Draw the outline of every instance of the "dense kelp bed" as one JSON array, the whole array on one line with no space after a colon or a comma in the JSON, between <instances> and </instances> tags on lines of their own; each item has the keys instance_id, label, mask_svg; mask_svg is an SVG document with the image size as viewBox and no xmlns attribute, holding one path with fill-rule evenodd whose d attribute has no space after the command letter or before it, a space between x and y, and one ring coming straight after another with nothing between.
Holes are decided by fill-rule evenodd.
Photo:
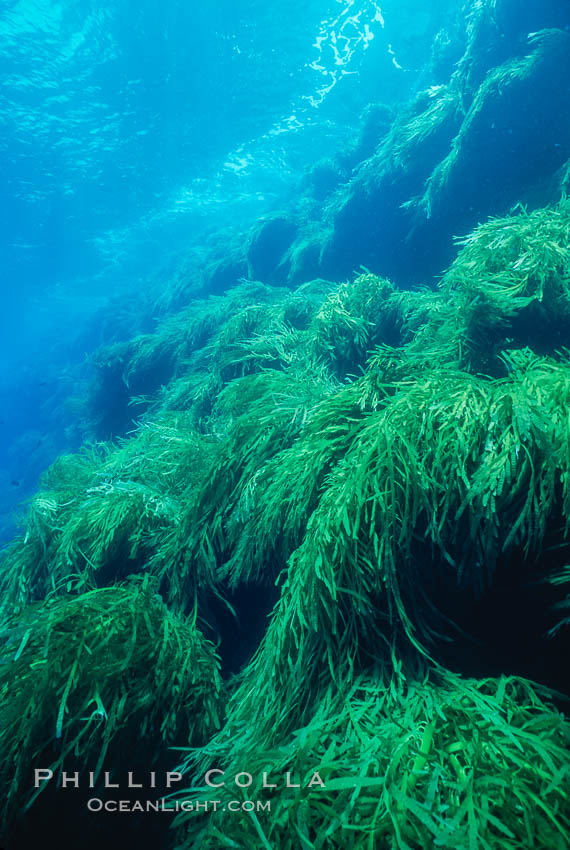
<instances>
[{"instance_id":1,"label":"dense kelp bed","mask_svg":"<svg viewBox=\"0 0 570 850\"><path fill-rule=\"evenodd\" d=\"M2 568L1 764L9 789L6 834L42 804L28 780L33 761L61 770L70 760L96 772L116 766L127 751L150 770L155 760L183 767L190 786L184 798L203 798L202 776L212 765L231 776L244 769L256 777L247 798L271 798L271 809L230 818L219 812L178 816L175 831L161 836L164 847L367 848L563 848L570 841L569 750L564 653L568 651L568 558L570 543L570 357L566 349L570 312L570 201L487 221L465 238L437 290L398 291L389 281L366 272L338 286L318 279L293 290L248 281L224 295L199 300L163 320L154 332L97 353L106 398L122 401L106 418L123 424L129 404L138 406L139 424L124 438L92 444L55 462L30 505L26 531L7 551ZM509 655L474 623L473 610L527 636L545 656L544 676L514 651ZM262 788L262 772L296 776L301 788ZM497 588L505 589L503 606L485 607ZM306 787L316 770L326 787ZM526 587L535 604L518 608ZM235 798L238 789L227 786L218 795ZM493 654L500 658L498 670L484 663Z\"/></svg>"}]
</instances>

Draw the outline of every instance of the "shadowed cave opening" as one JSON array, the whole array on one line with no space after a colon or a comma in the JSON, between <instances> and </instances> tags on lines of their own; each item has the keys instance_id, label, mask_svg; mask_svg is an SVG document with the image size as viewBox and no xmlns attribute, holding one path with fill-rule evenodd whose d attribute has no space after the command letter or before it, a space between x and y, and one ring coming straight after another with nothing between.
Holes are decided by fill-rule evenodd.
<instances>
[{"instance_id":1,"label":"shadowed cave opening","mask_svg":"<svg viewBox=\"0 0 570 850\"><path fill-rule=\"evenodd\" d=\"M424 590L430 602L449 622L439 623L435 628L452 639L440 639L430 650L435 660L445 667L466 677L497 677L502 674L522 676L570 697L570 671L567 660L570 655L570 628L564 625L553 634L548 634L565 616L566 612L555 607L567 596L566 584L554 585L548 579L570 562L570 544L559 544L564 537L561 531L550 535L540 553L526 558L520 546L499 559L486 587L477 595L471 586L458 584L456 571L434 551L423 569ZM226 586L223 591L230 608L220 600L210 602L207 619L213 628L208 638L218 642L224 679L237 673L250 661L265 635L273 609L279 598L279 589L274 583L242 584L231 592ZM428 619L427 603L418 602Z\"/></svg>"},{"instance_id":2,"label":"shadowed cave opening","mask_svg":"<svg viewBox=\"0 0 570 850\"><path fill-rule=\"evenodd\" d=\"M480 678L517 674L570 697L570 671L568 667L570 629L564 625L552 635L548 633L564 618L565 612L555 608L567 595L564 586L553 584L546 579L560 570L570 559L570 545L546 547L537 558L526 558L519 547L499 560L488 586L477 596L472 589L458 587L456 574L449 565L440 563L429 571L433 579L427 593L439 611L456 624L457 629L448 626L447 633L455 633L451 641L440 640L433 650L434 658L444 666L464 676Z\"/></svg>"},{"instance_id":3,"label":"shadowed cave opening","mask_svg":"<svg viewBox=\"0 0 570 850\"><path fill-rule=\"evenodd\" d=\"M269 616L279 597L279 589L273 584L252 584L241 585L231 591L226 587L221 590L228 604L216 599L210 602L207 619L211 629L205 628L205 633L208 638L218 643L218 650L221 660L221 672L225 679L240 671L252 657L261 642L269 624Z\"/></svg>"},{"instance_id":4,"label":"shadowed cave opening","mask_svg":"<svg viewBox=\"0 0 570 850\"><path fill-rule=\"evenodd\" d=\"M431 603L449 622L442 627L451 640L441 639L430 649L435 660L445 667L466 677L478 678L519 675L570 697L570 672L567 661L570 654L570 629L563 626L552 635L548 634L566 614L555 606L565 599L565 585L554 585L545 578L558 572L570 560L570 545L561 546L552 542L537 558L525 558L521 548L515 549L499 560L487 587L477 596L471 587L460 587L454 570L434 554L425 574L432 577L423 586ZM268 626L271 612L279 597L278 589L273 584L241 585L226 596L235 613L219 601L212 606L210 616L218 636L223 675L227 678L241 670L252 657L262 640Z\"/></svg>"}]
</instances>

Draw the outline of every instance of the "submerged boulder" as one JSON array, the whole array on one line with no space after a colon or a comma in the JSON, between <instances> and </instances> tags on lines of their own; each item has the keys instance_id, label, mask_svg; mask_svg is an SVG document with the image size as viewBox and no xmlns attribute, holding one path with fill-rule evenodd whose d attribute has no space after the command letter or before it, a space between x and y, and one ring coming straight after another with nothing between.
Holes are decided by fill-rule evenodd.
<instances>
[{"instance_id":1,"label":"submerged boulder","mask_svg":"<svg viewBox=\"0 0 570 850\"><path fill-rule=\"evenodd\" d=\"M250 279L262 280L266 282L278 282L283 275L279 273L279 267L282 263L284 255L296 236L297 227L293 220L287 215L278 215L261 221L254 230L248 249L247 256L248 275Z\"/></svg>"}]
</instances>

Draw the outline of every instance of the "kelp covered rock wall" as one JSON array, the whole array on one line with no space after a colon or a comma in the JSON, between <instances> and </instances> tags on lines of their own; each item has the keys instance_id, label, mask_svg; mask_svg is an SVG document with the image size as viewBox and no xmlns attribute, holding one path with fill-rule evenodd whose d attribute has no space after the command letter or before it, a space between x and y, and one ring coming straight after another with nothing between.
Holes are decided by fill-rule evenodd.
<instances>
[{"instance_id":1,"label":"kelp covered rock wall","mask_svg":"<svg viewBox=\"0 0 570 850\"><path fill-rule=\"evenodd\" d=\"M21 842L45 805L58 806L50 790L33 793L28 776L34 763L100 772L119 765L136 748L137 763L183 768L187 784L184 799L204 799L203 773L213 767L230 777L245 769L255 777L245 799L270 800L271 808L230 818L221 811L179 816L172 833L163 828L154 846L220 848L471 847L564 849L570 836L568 724L561 692L570 690L562 660L568 653L568 553L570 546L570 358L566 346L570 306L570 202L563 197L557 204L489 220L465 238L437 290L401 291L386 279L367 272L339 285L317 279L294 290L247 282L228 293L194 302L143 335L98 356L124 386L124 404L136 404L140 420L129 435L60 459L48 472L30 508L25 534L7 551L2 568L1 759L9 791L5 832ZM264 788L262 775L295 776L298 787ZM226 803L242 792L229 784L215 793ZM308 784L316 771L323 783Z\"/></svg>"},{"instance_id":2,"label":"kelp covered rock wall","mask_svg":"<svg viewBox=\"0 0 570 850\"><path fill-rule=\"evenodd\" d=\"M363 265L404 285L425 283L449 263L453 255L453 235L469 230L489 215L505 215L517 201L538 206L556 198L560 183L559 170L567 160L570 143L570 95L565 81L570 73L570 10L563 0L515 4L498 0L487 0L465 5L455 25L448 26L436 39L430 72L425 74L425 88L408 107L392 118L386 111L371 110L363 117L362 134L353 151L339 152L337 156L315 168L296 206L269 217L254 229L246 256L249 276L278 283L297 283L319 275L338 281ZM455 52L444 74L445 54Z\"/></svg>"},{"instance_id":3,"label":"kelp covered rock wall","mask_svg":"<svg viewBox=\"0 0 570 850\"><path fill-rule=\"evenodd\" d=\"M193 298L226 292L245 278L275 285L296 286L318 277L340 282L362 266L405 287L430 284L454 258L453 236L467 232L491 215L506 215L518 202L534 209L557 201L561 187L567 186L570 136L568 78L570 12L566 0L475 0L464 3L455 16L447 6L436 13L446 22L433 43L431 59L419 76L420 90L410 102L400 107L383 102L382 80L370 86L371 101L360 115L351 116L354 129L352 141L318 161L301 177L297 189L249 228L228 226L206 232L198 245L190 243L180 259L165 260L164 270L149 284L146 323L186 305ZM412 14L406 4L395 16ZM122 324L132 329L132 317Z\"/></svg>"},{"instance_id":4,"label":"kelp covered rock wall","mask_svg":"<svg viewBox=\"0 0 570 850\"><path fill-rule=\"evenodd\" d=\"M89 358L96 377L86 396L85 446L53 463L29 505L24 531L3 554L0 577L0 771L7 790L2 829L10 847L26 850L65 812L72 847L117 843L117 821L98 819L64 802L52 785L34 788L33 768L94 774L98 794L106 770L181 771L186 783L176 799L199 802L212 794L203 784L206 770L225 771L219 810L178 814L170 831L162 815L126 819L128 840L166 850L238 848L427 850L435 846L467 850L564 850L570 843L568 681L570 513L570 88L551 81L570 79L570 10L562 0L530 1L515 15L514 0L483 0L466 6L436 40L424 90L400 112L376 103L367 109L353 143L304 175L297 198L243 234L215 233L162 281L152 314L116 320L132 333L116 333ZM241 796L271 805L229 817L222 807ZM239 789L230 778L246 770L252 786Z\"/></svg>"}]
</instances>

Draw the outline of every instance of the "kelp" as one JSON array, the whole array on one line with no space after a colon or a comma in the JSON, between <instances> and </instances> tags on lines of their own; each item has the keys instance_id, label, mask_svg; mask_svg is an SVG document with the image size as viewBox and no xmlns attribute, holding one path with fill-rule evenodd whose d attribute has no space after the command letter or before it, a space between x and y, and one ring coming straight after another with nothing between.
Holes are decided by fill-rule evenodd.
<instances>
[{"instance_id":1,"label":"kelp","mask_svg":"<svg viewBox=\"0 0 570 850\"><path fill-rule=\"evenodd\" d=\"M253 284L239 286L240 299L233 295L229 299L235 307L203 348L192 350L192 356L180 359L176 372L176 378L157 399L157 405L170 410L192 410L197 428L206 431L211 430L210 418L217 399L224 387L234 379L266 370L285 370L307 360L307 327L330 286L324 280L304 284L294 294L284 289L266 287L262 292L263 297L253 301L247 299L257 291Z\"/></svg>"},{"instance_id":2,"label":"kelp","mask_svg":"<svg viewBox=\"0 0 570 850\"><path fill-rule=\"evenodd\" d=\"M168 611L148 580L128 585L103 588L76 596L52 597L28 607L2 626L0 657L0 746L3 756L0 768L7 795L3 809L5 819L15 816L18 805L29 805L36 794L29 776L32 764L41 764L56 773L72 760L88 764L95 775L115 759L128 752L129 765L140 761L145 770L168 745L204 743L219 723L222 688L218 659L212 645L202 637L193 620L181 620Z\"/></svg>"},{"instance_id":3,"label":"kelp","mask_svg":"<svg viewBox=\"0 0 570 850\"><path fill-rule=\"evenodd\" d=\"M133 573L153 570L163 586L169 582L169 563L157 555L171 531L180 524L187 511L193 488L201 478L212 451L211 443L196 433L187 414L165 414L140 426L135 436L121 441L116 445L104 444L87 449L78 455L60 458L43 478L44 490L32 499L24 538L13 543L5 556L2 574L3 606L22 604L40 599L53 590L79 593L107 584ZM186 609L193 606L193 600L186 600Z\"/></svg>"},{"instance_id":4,"label":"kelp","mask_svg":"<svg viewBox=\"0 0 570 850\"><path fill-rule=\"evenodd\" d=\"M496 374L501 372L501 353L508 348L518 349L527 346L542 353L553 354L567 342L567 329L570 318L570 201L564 197L558 204L531 212L520 206L512 215L491 219L457 242L461 249L457 257L443 276L440 286L442 297L432 307L430 314L405 354L420 363L429 363L429 358L437 354L440 360L470 371Z\"/></svg>"},{"instance_id":5,"label":"kelp","mask_svg":"<svg viewBox=\"0 0 570 850\"><path fill-rule=\"evenodd\" d=\"M437 151L441 143L440 137L451 139L458 128L464 115L463 101L454 81L449 85L433 86L417 95L411 108L395 121L376 155L376 159L387 172L396 173L400 170L404 171L425 167L422 162L430 153L430 147L434 146Z\"/></svg>"},{"instance_id":6,"label":"kelp","mask_svg":"<svg viewBox=\"0 0 570 850\"><path fill-rule=\"evenodd\" d=\"M381 657L388 663L387 649L394 643L399 656L430 659L437 642L460 634L429 593L435 577L443 577L448 586L466 590L475 600L491 587L501 563L516 551L521 560L521 572L545 579L535 565L548 533L555 531L566 541L570 526L570 434L567 411L570 400L570 364L558 364L524 352L511 360L512 374L506 379L487 380L463 373L436 373L393 390L378 410L363 411L350 432L350 445L332 459L318 498L304 500L303 522L293 527L301 540L290 556L281 581L281 594L258 652L243 673L228 708L228 719L221 736L231 747L244 738L252 750L291 731L304 720L318 694L333 681L343 682ZM304 476L294 473L306 464L302 437L282 456L290 473L280 472L281 505L295 504ZM255 520L269 519L269 528L248 529L260 549L263 541L279 540L275 506L272 511L255 513ZM281 526L287 534L289 512L283 512ZM236 582L238 565L229 561Z\"/></svg>"},{"instance_id":7,"label":"kelp","mask_svg":"<svg viewBox=\"0 0 570 850\"><path fill-rule=\"evenodd\" d=\"M408 677L396 668L390 679L359 677L343 691L331 686L320 698L310 718L282 747L243 751L226 761L215 761L225 775L216 774L213 781L225 780L225 787L215 788L220 808L206 817L180 815L181 837L178 848L237 848L262 847L271 850L332 850L349 846L363 850L378 847L406 850L413 848L447 847L456 850L510 850L539 847L564 850L570 826L570 802L566 789L570 768L567 756L570 726L552 705L548 694L516 676L477 680L465 679L447 673ZM262 805L228 817L228 801L258 800ZM247 789L236 787L232 778L243 771L245 763L254 781ZM212 789L201 788L202 796Z\"/></svg>"},{"instance_id":8,"label":"kelp","mask_svg":"<svg viewBox=\"0 0 570 850\"><path fill-rule=\"evenodd\" d=\"M97 370L90 397L91 416L95 434L100 419L106 422L109 417L99 408L107 406L110 398L117 398L120 409L113 416L119 429L131 421L123 408L135 402L139 413L154 405L163 387L189 371L198 371L212 361L212 356L227 346L229 342L237 342L259 331L262 322L267 319L267 308L280 304L288 292L250 281L243 283L225 297L215 296L193 301L181 310L161 318L153 332L138 335L134 339L98 349L90 359ZM113 430L109 436L114 436L122 431ZM269 309L269 316L274 316L276 312ZM216 340L222 334L221 343Z\"/></svg>"},{"instance_id":9,"label":"kelp","mask_svg":"<svg viewBox=\"0 0 570 850\"><path fill-rule=\"evenodd\" d=\"M389 282L365 273L326 297L305 331L294 333L278 367L274 361L258 374L237 375L218 396L208 423L219 434L224 434L224 423L230 423L224 439L198 493L196 512L187 519L188 532L181 535L186 572L204 559L210 564L209 572L229 581L233 588L243 581L272 578L294 548L307 521L324 478L337 458L346 452L367 406L378 407L388 391L377 384L365 402L363 382L339 384L341 376L354 381L378 339L410 338L419 313L418 302L430 297L424 293L397 293ZM257 339L242 347L250 354L259 352ZM272 345L280 345L287 335L276 333ZM354 338L354 327L362 328L362 338Z\"/></svg>"},{"instance_id":10,"label":"kelp","mask_svg":"<svg viewBox=\"0 0 570 850\"><path fill-rule=\"evenodd\" d=\"M570 40L566 30L547 28L528 34L527 55L511 58L489 71L476 91L449 152L433 170L420 199L411 199L410 206L415 208L419 218L437 218L457 210L462 215L463 200L468 194L473 209L481 206L481 181L476 175L486 173L488 184L485 188L487 205L495 193L488 187L497 180L511 199L516 197L514 186L539 184L545 176L554 174L564 163L564 149L570 137L570 124L564 116L567 108L566 93L553 93L551 82L553 76L567 71ZM533 114L533 122L521 123L520 113ZM553 142L545 146L545 140L550 138ZM459 72L454 77L461 80ZM486 167L481 169L483 159Z\"/></svg>"},{"instance_id":11,"label":"kelp","mask_svg":"<svg viewBox=\"0 0 570 850\"><path fill-rule=\"evenodd\" d=\"M444 291L460 291L468 303L476 296L485 297L491 313L486 320L494 324L496 311L502 310L504 320L509 319L533 302L540 302L551 315L562 314L562 319L567 320L570 307L570 201L565 197L556 206L531 212L520 206L512 216L491 219L477 228L474 233L457 241L462 250L444 278Z\"/></svg>"},{"instance_id":12,"label":"kelp","mask_svg":"<svg viewBox=\"0 0 570 850\"><path fill-rule=\"evenodd\" d=\"M47 748L56 767L73 751L81 758L110 758L138 738L153 710L169 719L154 721L156 747L173 741L198 748L180 758L194 770L221 765L229 774L240 767L299 773L322 769L328 788L275 793L271 812L229 819L217 815L183 825L182 845L292 847L478 847L565 846L569 828L566 796L567 726L542 690L519 678L466 680L442 668L441 645L471 646L454 601L477 603L501 581L506 565L519 564L518 581L550 582L559 592L558 638L566 627L566 554L570 541L570 362L563 346L569 318L570 206L565 198L552 207L489 220L465 238L437 290L398 291L389 281L366 272L336 287L319 279L293 292L251 284L197 306L162 322L153 334L138 339L121 367L127 398L142 374L158 374L167 357L171 374L147 399L145 414L126 437L62 458L48 472L30 506L26 534L5 555L2 574L4 647L0 668L2 686L0 755L17 766L10 792L11 806L19 805L30 754ZM213 640L223 649L237 639L218 608L246 616L248 595L274 605L256 648L243 647L241 668L222 689ZM436 589L444 585L452 604L444 605Z\"/></svg>"},{"instance_id":13,"label":"kelp","mask_svg":"<svg viewBox=\"0 0 570 850\"><path fill-rule=\"evenodd\" d=\"M268 371L235 380L220 394L217 405L217 415L221 421L233 419L200 486L196 490L194 508L181 528L178 537L178 551L172 555L176 565L175 572L182 578L187 577L190 582L221 579L234 571L232 565L239 564L239 573L232 578L232 584L253 576L267 579L267 550L251 548L248 559L237 556L233 549L246 544L245 526L251 528L250 517L258 501L258 489L265 490L266 469L289 448L306 423L309 409L333 390L331 384L316 372L311 383L306 380L307 372L301 375L290 372ZM282 517L282 497L277 508ZM263 534L267 531L260 525Z\"/></svg>"},{"instance_id":14,"label":"kelp","mask_svg":"<svg viewBox=\"0 0 570 850\"><path fill-rule=\"evenodd\" d=\"M323 302L315 316L309 330L312 354L317 361L325 363L333 374L340 379L355 378L355 372L363 370L371 351L379 344L400 346L411 340L409 326L414 303L418 298L418 294L397 292L390 282L370 273L365 273L357 276L353 282L340 284Z\"/></svg>"},{"instance_id":15,"label":"kelp","mask_svg":"<svg viewBox=\"0 0 570 850\"><path fill-rule=\"evenodd\" d=\"M274 578L303 538L307 524L321 497L327 475L349 448L363 422L363 415L357 388L354 384L340 389L333 384L323 385L323 399L312 399L313 404L303 409L295 408L300 426L289 445L284 445L263 463L257 465L249 478L243 477L239 486L240 498L233 503L240 508L229 512L226 523L231 529L232 548L221 565L220 574L234 587L243 582L263 580L267 576Z\"/></svg>"}]
</instances>

